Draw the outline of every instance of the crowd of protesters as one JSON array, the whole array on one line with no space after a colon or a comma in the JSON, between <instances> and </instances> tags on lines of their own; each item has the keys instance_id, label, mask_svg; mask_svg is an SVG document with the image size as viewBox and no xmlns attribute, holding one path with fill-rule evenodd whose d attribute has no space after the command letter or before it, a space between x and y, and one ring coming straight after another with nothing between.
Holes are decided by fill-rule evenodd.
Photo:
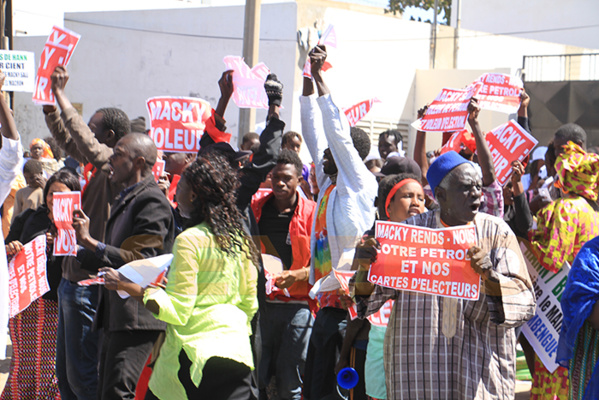
<instances>
[{"instance_id":1,"label":"crowd of protesters","mask_svg":"<svg viewBox=\"0 0 599 400\"><path fill-rule=\"evenodd\" d=\"M344 113L336 106L321 70L327 56L324 46L316 46L309 54L312 78L302 78L301 133L286 131L280 112L284 87L272 73L263 84L270 104L264 132L245 134L239 151L225 141L225 111L234 91L232 71L225 71L218 83L222 94L201 139L199 153L161 153L156 147L140 118L133 123L121 109L99 108L86 125L64 92L70 74L59 65L50 78L57 106L43 106L49 139L35 139L25 154L8 104L0 95L0 195L5 246L0 246L0 280L8 280L7 263L38 235L46 235L47 273L50 290L9 321L0 316L0 349L4 348L8 325L13 348L10 375L0 399L295 399L513 399L516 391L516 347L522 347L532 378L531 399L599 399L599 155L586 151L587 135L579 125L567 124L558 129L547 147L538 146L525 161L512 163L513 175L504 187L498 184L490 151L478 119L480 108L476 99L470 99L468 122L471 133L462 136L460 151L426 153L426 132L417 132L413 159L406 156L400 131L388 130L379 135L379 159L366 161L372 143L366 131L349 126ZM476 244L468 249L469 267L480 276L481 286L478 301L392 289L371 283L367 277L381 250L374 227L378 220L436 229L468 225L475 228ZM520 330L536 314L537 294L519 244L524 241L541 266L554 275L567 263L572 266L561 300L563 319L556 358L559 367L550 373ZM81 207L72 214L78 247L77 256L53 257L51 248L57 234L53 214L53 193L81 191ZM163 282L144 287L126 278L118 269L132 261L173 253L172 263ZM346 366L358 371L358 384L350 390L338 385L337 374ZM387 326L371 324L367 317L394 300ZM523 90L516 121L529 132L527 95ZM151 170L159 157L165 160L165 173L156 179ZM299 156L301 146L306 145L313 163L305 166ZM338 278L337 271L351 272L348 285ZM102 276L102 285L78 284ZM0 306L7 305L7 293L0 296ZM356 319L347 311L355 306Z\"/></svg>"}]
</instances>

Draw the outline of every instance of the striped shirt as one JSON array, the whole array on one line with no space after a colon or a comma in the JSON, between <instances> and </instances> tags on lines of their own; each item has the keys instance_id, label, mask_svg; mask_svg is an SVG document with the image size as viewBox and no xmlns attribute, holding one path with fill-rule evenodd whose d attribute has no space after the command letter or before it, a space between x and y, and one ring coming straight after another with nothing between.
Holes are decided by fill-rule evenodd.
<instances>
[{"instance_id":1,"label":"striped shirt","mask_svg":"<svg viewBox=\"0 0 599 400\"><path fill-rule=\"evenodd\" d=\"M385 337L384 354L388 400L411 399L513 399L515 395L515 377L516 339L514 328L521 325L532 317L535 311L535 299L530 279L515 236L503 220L484 213L478 213L474 219L477 235L477 245L488 253L494 269L500 276L500 284L494 293L483 283L479 300L473 301L448 299L443 297L402 291L376 286L372 295L368 297L356 296L359 317L364 317L375 312L390 298L396 299ZM433 228L441 227L438 210L410 218L404 223ZM445 337L441 330L445 310L447 315L455 313L457 320L456 334L451 338Z\"/></svg>"}]
</instances>

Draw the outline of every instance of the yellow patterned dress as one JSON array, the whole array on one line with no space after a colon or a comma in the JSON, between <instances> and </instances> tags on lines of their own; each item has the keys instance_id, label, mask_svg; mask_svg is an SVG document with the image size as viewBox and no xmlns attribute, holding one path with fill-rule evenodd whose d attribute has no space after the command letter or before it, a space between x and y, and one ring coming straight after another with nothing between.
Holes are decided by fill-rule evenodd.
<instances>
[{"instance_id":1,"label":"yellow patterned dress","mask_svg":"<svg viewBox=\"0 0 599 400\"><path fill-rule=\"evenodd\" d=\"M574 143L570 142L564 146L564 151L556 160L557 185L564 192L564 196L541 210L537 216L537 228L533 233L531 242L535 253L541 264L548 270L555 273L559 271L565 262L572 263L574 259L584 244L588 241L599 235L599 214L591 207L590 203L597 200L597 182L599 175L599 156L587 153ZM568 369L561 366L551 374L535 354L535 368L531 396L531 400L541 400L568 399Z\"/></svg>"}]
</instances>

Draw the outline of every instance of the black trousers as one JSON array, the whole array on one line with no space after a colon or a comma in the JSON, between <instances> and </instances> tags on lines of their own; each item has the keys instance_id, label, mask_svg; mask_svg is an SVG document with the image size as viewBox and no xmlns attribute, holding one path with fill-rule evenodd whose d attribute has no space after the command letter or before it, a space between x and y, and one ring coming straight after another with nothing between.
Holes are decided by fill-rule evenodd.
<instances>
[{"instance_id":1,"label":"black trousers","mask_svg":"<svg viewBox=\"0 0 599 400\"><path fill-rule=\"evenodd\" d=\"M161 331L147 330L104 332L104 339L102 344L99 369L98 400L109 400L134 399L136 386L144 366Z\"/></svg>"},{"instance_id":2,"label":"black trousers","mask_svg":"<svg viewBox=\"0 0 599 400\"><path fill-rule=\"evenodd\" d=\"M217 357L211 357L206 363L202 371L203 375L199 387L195 386L191 379L189 371L192 364L183 349L179 355L180 368L178 373L178 377L186 392L188 399L193 400L246 400L250 399L251 393L251 388L250 367L230 359ZM149 389L144 400L154 400L158 399Z\"/></svg>"}]
</instances>

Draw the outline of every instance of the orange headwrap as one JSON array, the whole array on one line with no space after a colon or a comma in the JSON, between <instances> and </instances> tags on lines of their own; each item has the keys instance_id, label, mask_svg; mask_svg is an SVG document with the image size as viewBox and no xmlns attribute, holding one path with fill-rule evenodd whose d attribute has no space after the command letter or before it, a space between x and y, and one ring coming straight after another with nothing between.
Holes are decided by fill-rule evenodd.
<instances>
[{"instance_id":1,"label":"orange headwrap","mask_svg":"<svg viewBox=\"0 0 599 400\"><path fill-rule=\"evenodd\" d=\"M51 149L47 142L46 143L43 139L37 138L33 139L30 145L30 151L33 146L37 144L41 144L43 148L42 160L43 159L53 159L54 157Z\"/></svg>"}]
</instances>

